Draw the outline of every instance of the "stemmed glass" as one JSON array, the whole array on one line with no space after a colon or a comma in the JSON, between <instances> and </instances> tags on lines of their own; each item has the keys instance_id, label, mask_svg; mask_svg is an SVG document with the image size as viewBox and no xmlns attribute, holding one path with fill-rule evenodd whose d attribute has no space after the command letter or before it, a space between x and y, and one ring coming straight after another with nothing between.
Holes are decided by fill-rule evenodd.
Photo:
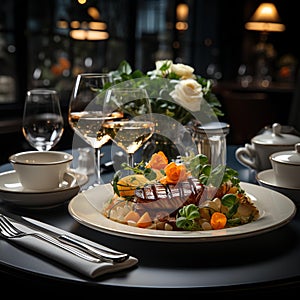
<instances>
[{"instance_id":1,"label":"stemmed glass","mask_svg":"<svg viewBox=\"0 0 300 300\"><path fill-rule=\"evenodd\" d=\"M111 84L111 79L109 74L105 73L84 73L78 75L75 82L69 104L68 118L70 126L71 126L76 134L93 148L95 152L95 165L96 179L94 183L92 183L93 186L101 184L101 174L100 170L101 160L101 147L110 140L110 136L103 134L101 130L102 124L105 120L123 117L121 113L105 113L103 108L104 102L104 92L101 91Z\"/></svg>"},{"instance_id":2,"label":"stemmed glass","mask_svg":"<svg viewBox=\"0 0 300 300\"><path fill-rule=\"evenodd\" d=\"M23 114L22 133L31 146L40 151L47 151L54 147L58 142L60 140L64 130L64 123L60 107L59 96L55 90L43 89L35 89L27 91L27 93Z\"/></svg>"},{"instance_id":3,"label":"stemmed glass","mask_svg":"<svg viewBox=\"0 0 300 300\"><path fill-rule=\"evenodd\" d=\"M122 120L115 121L115 120L105 122L102 126L102 131L109 136L110 136L113 142L127 153L127 162L129 166L134 167L134 153L154 134L155 125L152 121L150 100L147 93L146 89L131 87L133 88L124 87L126 88L116 86L108 89L105 95L105 109L112 112L122 112L124 116Z\"/></svg>"}]
</instances>

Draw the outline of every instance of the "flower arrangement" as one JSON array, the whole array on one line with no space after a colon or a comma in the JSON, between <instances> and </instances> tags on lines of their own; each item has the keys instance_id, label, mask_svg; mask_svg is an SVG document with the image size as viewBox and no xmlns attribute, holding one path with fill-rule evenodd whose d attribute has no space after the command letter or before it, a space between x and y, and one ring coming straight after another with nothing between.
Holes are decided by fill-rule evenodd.
<instances>
[{"instance_id":1,"label":"flower arrangement","mask_svg":"<svg viewBox=\"0 0 300 300\"><path fill-rule=\"evenodd\" d=\"M145 83L143 79L147 78L153 81L156 92L159 90L159 97L149 94L152 102L152 112L166 115L175 119L185 126L193 117L190 112L200 111L202 102L205 100L216 116L223 116L223 113L220 108L221 104L214 93L212 91L212 81L194 73L194 68L184 64L174 63L170 60L160 60L155 63L156 67L155 69L146 73L146 74L139 70L133 70L127 61L122 61L117 69L110 72L114 84L116 84L130 80L134 80L136 85L143 86ZM160 80L158 79L169 79L167 80ZM171 99L173 101L165 101Z\"/></svg>"}]
</instances>

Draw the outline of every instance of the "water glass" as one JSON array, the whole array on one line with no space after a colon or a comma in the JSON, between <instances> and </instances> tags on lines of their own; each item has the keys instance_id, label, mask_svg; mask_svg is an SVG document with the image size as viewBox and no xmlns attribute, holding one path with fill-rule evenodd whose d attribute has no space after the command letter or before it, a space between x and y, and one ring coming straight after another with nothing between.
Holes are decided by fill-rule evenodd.
<instances>
[{"instance_id":1,"label":"water glass","mask_svg":"<svg viewBox=\"0 0 300 300\"><path fill-rule=\"evenodd\" d=\"M64 130L64 124L58 95L55 90L43 89L28 90L23 113L23 118L22 131L24 136L31 146L40 151L47 151L54 147L60 140Z\"/></svg>"}]
</instances>

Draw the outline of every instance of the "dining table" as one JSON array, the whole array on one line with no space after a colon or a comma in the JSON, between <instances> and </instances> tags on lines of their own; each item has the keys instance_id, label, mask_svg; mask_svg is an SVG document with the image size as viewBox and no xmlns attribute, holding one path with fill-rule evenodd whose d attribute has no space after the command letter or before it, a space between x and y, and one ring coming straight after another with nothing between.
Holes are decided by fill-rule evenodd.
<instances>
[{"instance_id":1,"label":"dining table","mask_svg":"<svg viewBox=\"0 0 300 300\"><path fill-rule=\"evenodd\" d=\"M10 285L17 283L14 293L32 293L38 290L46 295L57 295L57 290L62 290L70 295L88 294L93 292L97 297L101 297L102 293L113 296L117 295L137 297L163 297L174 296L179 297L220 295L224 297L286 295L300 290L300 218L298 210L299 204L294 200L296 212L292 219L281 226L249 235L241 235L234 238L191 241L177 241L136 238L98 230L76 220L69 212L70 199L57 206L47 208L33 209L10 204L0 199L0 212L16 218L21 216L29 217L119 251L125 252L138 259L138 263L131 268L93 278L86 277L48 258L0 238L0 267L1 291L6 289L12 292ZM227 166L236 170L241 181L257 186L255 171L239 163L235 156L235 152L239 145L227 145ZM110 183L114 171L106 170L102 175L104 182ZM102 161L109 160L109 145L105 145ZM13 169L8 162L0 166L0 173Z\"/></svg>"}]
</instances>

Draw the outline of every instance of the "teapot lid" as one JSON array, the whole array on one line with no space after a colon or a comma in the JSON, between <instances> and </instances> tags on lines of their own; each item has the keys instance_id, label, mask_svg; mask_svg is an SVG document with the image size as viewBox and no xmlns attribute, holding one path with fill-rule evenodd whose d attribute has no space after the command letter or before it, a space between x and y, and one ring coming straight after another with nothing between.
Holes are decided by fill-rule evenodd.
<instances>
[{"instance_id":1,"label":"teapot lid","mask_svg":"<svg viewBox=\"0 0 300 300\"><path fill-rule=\"evenodd\" d=\"M270 156L271 160L281 163L286 164L296 165L300 165L300 143L297 143L295 146L294 150L286 151L282 151L274 153Z\"/></svg>"},{"instance_id":2,"label":"teapot lid","mask_svg":"<svg viewBox=\"0 0 300 300\"><path fill-rule=\"evenodd\" d=\"M252 142L257 143L255 144L274 145L295 145L295 144L300 142L300 137L296 135L286 133L282 133L282 126L278 123L274 123L272 126L272 130L270 131L266 131L263 133L252 138Z\"/></svg>"}]
</instances>

